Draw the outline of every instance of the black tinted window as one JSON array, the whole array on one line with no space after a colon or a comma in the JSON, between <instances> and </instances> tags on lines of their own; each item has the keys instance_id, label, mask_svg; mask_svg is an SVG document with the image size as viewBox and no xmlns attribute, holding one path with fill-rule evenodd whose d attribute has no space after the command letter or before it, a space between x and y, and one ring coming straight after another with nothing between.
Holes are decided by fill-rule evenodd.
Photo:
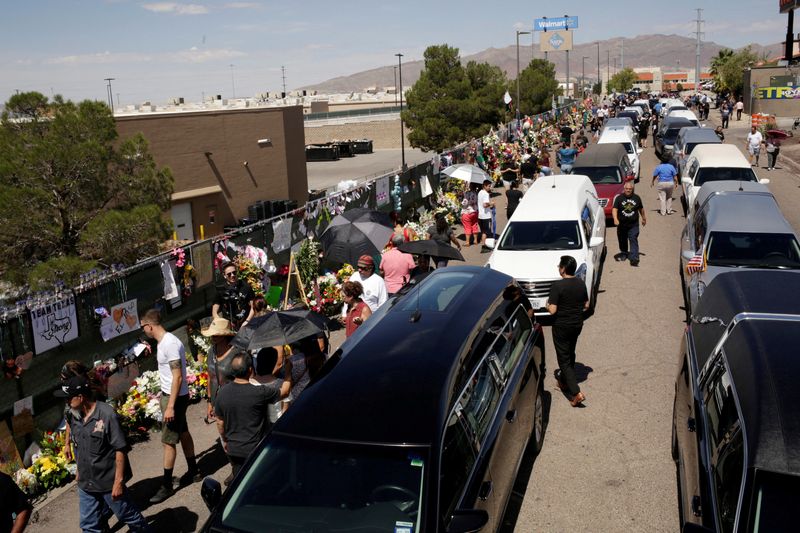
<instances>
[{"instance_id":1,"label":"black tinted window","mask_svg":"<svg viewBox=\"0 0 800 533\"><path fill-rule=\"evenodd\" d=\"M580 231L577 221L518 221L510 223L498 246L498 250L558 250L581 249L581 240Z\"/></svg>"},{"instance_id":2,"label":"black tinted window","mask_svg":"<svg viewBox=\"0 0 800 533\"><path fill-rule=\"evenodd\" d=\"M711 448L716 449L724 441L728 440L733 433L739 426L739 419L733 395L732 386L727 371L720 366L715 376L711 378L706 386L705 395L705 405L708 424L708 430Z\"/></svg>"},{"instance_id":3,"label":"black tinted window","mask_svg":"<svg viewBox=\"0 0 800 533\"><path fill-rule=\"evenodd\" d=\"M440 496L441 515L447 520L452 514L465 487L470 472L475 461L475 453L462 421L458 415L454 414L450 418L444 436L441 461Z\"/></svg>"},{"instance_id":4,"label":"black tinted window","mask_svg":"<svg viewBox=\"0 0 800 533\"><path fill-rule=\"evenodd\" d=\"M708 265L731 266L739 266L765 268L800 268L800 247L793 234L728 232L716 232L712 231L709 236L706 252Z\"/></svg>"},{"instance_id":5,"label":"black tinted window","mask_svg":"<svg viewBox=\"0 0 800 533\"><path fill-rule=\"evenodd\" d=\"M800 498L800 476L785 474L780 474L759 470L756 475L751 522L752 526L750 530L759 532L786 533L797 531L797 514L795 508Z\"/></svg>"},{"instance_id":6,"label":"black tinted window","mask_svg":"<svg viewBox=\"0 0 800 533\"><path fill-rule=\"evenodd\" d=\"M737 431L719 452L714 469L714 479L717 501L717 512L722 532L732 532L735 524L744 466L744 455L741 431Z\"/></svg>"},{"instance_id":7,"label":"black tinted window","mask_svg":"<svg viewBox=\"0 0 800 533\"><path fill-rule=\"evenodd\" d=\"M620 173L619 167L573 167L573 174L587 175L594 184L617 184L622 183L622 177Z\"/></svg>"}]
</instances>

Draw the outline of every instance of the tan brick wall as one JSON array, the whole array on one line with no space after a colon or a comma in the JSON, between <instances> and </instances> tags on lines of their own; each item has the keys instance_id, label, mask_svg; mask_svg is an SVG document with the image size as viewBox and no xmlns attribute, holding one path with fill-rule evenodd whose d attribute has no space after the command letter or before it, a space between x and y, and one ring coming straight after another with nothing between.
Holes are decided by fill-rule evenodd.
<instances>
[{"instance_id":1,"label":"tan brick wall","mask_svg":"<svg viewBox=\"0 0 800 533\"><path fill-rule=\"evenodd\" d=\"M305 142L309 144L324 143L332 141L363 139L373 139L373 149L400 149L400 119L392 120L352 123L322 126L305 126ZM407 136L408 130L406 128L406 147L410 146Z\"/></svg>"}]
</instances>

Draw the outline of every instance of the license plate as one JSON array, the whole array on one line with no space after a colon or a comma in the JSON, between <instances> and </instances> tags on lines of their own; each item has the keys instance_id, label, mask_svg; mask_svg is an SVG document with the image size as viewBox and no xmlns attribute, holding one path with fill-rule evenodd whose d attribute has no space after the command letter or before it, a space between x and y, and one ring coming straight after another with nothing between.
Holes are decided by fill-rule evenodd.
<instances>
[{"instance_id":1,"label":"license plate","mask_svg":"<svg viewBox=\"0 0 800 533\"><path fill-rule=\"evenodd\" d=\"M545 298L533 298L535 299L531 299L531 304L533 309L536 310L540 309L545 307L547 299Z\"/></svg>"}]
</instances>

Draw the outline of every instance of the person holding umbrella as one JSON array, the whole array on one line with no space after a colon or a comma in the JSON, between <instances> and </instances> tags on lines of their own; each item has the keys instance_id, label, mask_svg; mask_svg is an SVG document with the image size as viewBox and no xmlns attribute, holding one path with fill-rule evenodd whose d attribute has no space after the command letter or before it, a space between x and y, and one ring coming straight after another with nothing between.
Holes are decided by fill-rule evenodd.
<instances>
[{"instance_id":1,"label":"person holding umbrella","mask_svg":"<svg viewBox=\"0 0 800 533\"><path fill-rule=\"evenodd\" d=\"M369 307L372 312L376 310L387 300L388 296L385 283L383 279L375 273L375 266L373 258L369 255L364 254L358 259L357 266L357 272L351 275L348 281L359 282L363 289L364 301ZM347 315L348 309L346 301L342 313L343 317Z\"/></svg>"},{"instance_id":2,"label":"person holding umbrella","mask_svg":"<svg viewBox=\"0 0 800 533\"><path fill-rule=\"evenodd\" d=\"M350 337L355 331L373 313L367 304L361 299L362 289L361 283L352 281L348 281L343 284L343 293L345 305L349 309L343 316L341 320L344 323L346 336Z\"/></svg>"},{"instance_id":3,"label":"person holding umbrella","mask_svg":"<svg viewBox=\"0 0 800 533\"><path fill-rule=\"evenodd\" d=\"M435 224L431 226L427 229L427 238L433 240L450 247L452 242L460 251L461 246L455 237L453 232L448 224L444 214L438 213L435 217ZM448 259L444 257L436 257L436 264L437 268L445 268L448 263Z\"/></svg>"}]
</instances>

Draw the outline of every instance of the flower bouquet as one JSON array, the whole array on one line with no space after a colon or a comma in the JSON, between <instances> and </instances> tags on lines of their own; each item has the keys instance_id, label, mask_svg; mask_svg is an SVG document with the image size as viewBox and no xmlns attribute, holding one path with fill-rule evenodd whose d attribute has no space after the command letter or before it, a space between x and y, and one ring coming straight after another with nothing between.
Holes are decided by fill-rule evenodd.
<instances>
[{"instance_id":1,"label":"flower bouquet","mask_svg":"<svg viewBox=\"0 0 800 533\"><path fill-rule=\"evenodd\" d=\"M66 443L65 441L66 433L62 431L48 431L44 433L39 445L41 451L40 455L50 455L55 456L60 454L64 448Z\"/></svg>"},{"instance_id":2,"label":"flower bouquet","mask_svg":"<svg viewBox=\"0 0 800 533\"><path fill-rule=\"evenodd\" d=\"M21 468L15 472L14 479L17 485L26 495L31 496L38 494L41 490L37 477L27 469Z\"/></svg>"},{"instance_id":3,"label":"flower bouquet","mask_svg":"<svg viewBox=\"0 0 800 533\"><path fill-rule=\"evenodd\" d=\"M312 288L307 295L311 309L316 312L328 316L335 316L340 312L343 304L342 284L349 276L343 277L346 272L345 267L353 268L349 265L346 265L335 274L329 272L324 275L317 278L317 288Z\"/></svg>"},{"instance_id":4,"label":"flower bouquet","mask_svg":"<svg viewBox=\"0 0 800 533\"><path fill-rule=\"evenodd\" d=\"M64 484L70 480L74 474L75 470L75 465L71 467L63 456L43 455L35 459L31 467L28 468L28 472L34 475L40 488L44 490L50 490Z\"/></svg>"},{"instance_id":5,"label":"flower bouquet","mask_svg":"<svg viewBox=\"0 0 800 533\"><path fill-rule=\"evenodd\" d=\"M208 377L208 373L204 364L188 364L186 371L186 380L189 391L190 400L197 401L207 398Z\"/></svg>"},{"instance_id":6,"label":"flower bouquet","mask_svg":"<svg viewBox=\"0 0 800 533\"><path fill-rule=\"evenodd\" d=\"M264 271L251 260L243 255L238 255L233 262L237 268L237 277L242 280L246 281L252 288L256 296L264 296L264 291L262 282L264 275Z\"/></svg>"}]
</instances>

